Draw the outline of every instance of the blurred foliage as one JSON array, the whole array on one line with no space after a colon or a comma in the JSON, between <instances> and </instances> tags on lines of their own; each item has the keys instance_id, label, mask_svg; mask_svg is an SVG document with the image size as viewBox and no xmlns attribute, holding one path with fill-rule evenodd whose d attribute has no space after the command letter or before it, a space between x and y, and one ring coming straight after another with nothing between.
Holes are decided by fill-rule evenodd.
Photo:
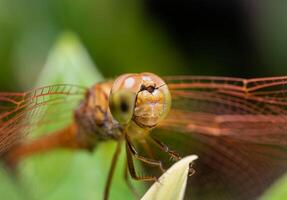
<instances>
[{"instance_id":1,"label":"blurred foliage","mask_svg":"<svg viewBox=\"0 0 287 200\"><path fill-rule=\"evenodd\" d=\"M286 191L287 185L287 175L285 175L279 180L268 190L266 192L262 197L261 200L279 200L286 199L287 193L287 189Z\"/></svg>"},{"instance_id":2,"label":"blurred foliage","mask_svg":"<svg viewBox=\"0 0 287 200\"><path fill-rule=\"evenodd\" d=\"M31 87L31 80L35 80L44 63L45 57L51 45L58 33L64 30L72 30L77 33L104 75L109 77L127 72L153 71L157 73L163 72L167 74L171 74L175 66L182 66L186 73L188 69L176 51L168 42L165 34L155 25L148 24L143 15L139 2L128 0L122 1L108 0L88 1L90 0L78 1L39 1L31 0L27 1L16 0L14 1L0 0L0 9L4 9L0 13L0 19L1 33L4 37L0 37L1 50L6 50L0 56L5 76L1 77L1 83L2 88L8 87L12 88L15 87L15 80L22 88Z\"/></svg>"},{"instance_id":3,"label":"blurred foliage","mask_svg":"<svg viewBox=\"0 0 287 200\"><path fill-rule=\"evenodd\" d=\"M66 83L75 84L87 87L89 87L97 82L105 80L101 74L97 69L95 65L77 37L73 33L69 32L65 32L61 34L56 44L51 50L44 66L39 75L38 80L37 86L48 85L52 83L57 84Z\"/></svg>"},{"instance_id":4,"label":"blurred foliage","mask_svg":"<svg viewBox=\"0 0 287 200\"><path fill-rule=\"evenodd\" d=\"M15 90L19 87L25 89L30 88L40 72L50 48L59 33L66 29L77 33L98 67L105 77L111 77L128 72L152 71L160 75L181 74L200 74L234 76L255 76L282 75L287 71L284 53L287 46L285 38L286 21L284 17L286 7L284 3L263 1L259 2L226 1L226 4L212 1L169 2L144 0L140 1L125 0L121 1L111 0L85 0L81 1L33 0L24 1L20 0L0 0L0 70L0 89L5 90Z\"/></svg>"}]
</instances>

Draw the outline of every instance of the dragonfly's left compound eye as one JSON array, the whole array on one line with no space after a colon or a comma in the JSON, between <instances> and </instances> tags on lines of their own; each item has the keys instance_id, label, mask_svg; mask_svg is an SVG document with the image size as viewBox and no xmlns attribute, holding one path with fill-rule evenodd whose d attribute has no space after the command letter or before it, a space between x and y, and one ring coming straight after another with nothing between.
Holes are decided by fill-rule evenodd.
<instances>
[{"instance_id":1,"label":"dragonfly's left compound eye","mask_svg":"<svg viewBox=\"0 0 287 200\"><path fill-rule=\"evenodd\" d=\"M109 104L111 112L113 116L119 123L123 124L127 124L133 121L140 126L146 128L151 128L157 125L160 120L165 117L168 112L170 108L171 100L170 94L167 86L162 79L155 75L151 73L143 73L141 74L127 74L123 75L116 79L112 87L109 99Z\"/></svg>"},{"instance_id":2,"label":"dragonfly's left compound eye","mask_svg":"<svg viewBox=\"0 0 287 200\"><path fill-rule=\"evenodd\" d=\"M132 118L133 114L134 107L135 103L136 95L130 91L125 89L123 89L116 92L111 93L109 100L110 109L113 116L118 122L122 124L126 124L129 123Z\"/></svg>"}]
</instances>

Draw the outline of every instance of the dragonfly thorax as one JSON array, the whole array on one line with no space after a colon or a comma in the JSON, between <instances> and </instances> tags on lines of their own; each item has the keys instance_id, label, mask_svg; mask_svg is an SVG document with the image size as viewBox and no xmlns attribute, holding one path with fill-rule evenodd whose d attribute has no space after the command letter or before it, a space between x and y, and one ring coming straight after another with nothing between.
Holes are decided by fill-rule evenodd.
<instances>
[{"instance_id":1,"label":"dragonfly thorax","mask_svg":"<svg viewBox=\"0 0 287 200\"><path fill-rule=\"evenodd\" d=\"M113 118L110 112L108 101L110 91L112 82L104 82L102 83L97 83L87 91L85 99L83 101L75 112L75 118L76 122L80 128L80 131L86 135L95 139L95 141L99 140L114 139L116 140L122 137L122 129L118 122Z\"/></svg>"}]
</instances>

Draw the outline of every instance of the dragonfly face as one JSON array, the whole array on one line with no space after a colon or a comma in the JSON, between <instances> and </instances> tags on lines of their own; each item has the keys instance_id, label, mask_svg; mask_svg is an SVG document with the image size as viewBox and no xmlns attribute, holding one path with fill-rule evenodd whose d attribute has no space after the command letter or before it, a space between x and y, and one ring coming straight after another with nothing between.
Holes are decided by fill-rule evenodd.
<instances>
[{"instance_id":1,"label":"dragonfly face","mask_svg":"<svg viewBox=\"0 0 287 200\"><path fill-rule=\"evenodd\" d=\"M109 105L111 109L112 114L119 123L123 125L127 125L132 121L136 123L139 127L146 128L152 128L156 126L167 114L170 108L171 100L170 94L167 86L163 80L157 76L151 73L144 73L140 74L129 74L123 75L116 79L112 87L109 99Z\"/></svg>"}]
</instances>

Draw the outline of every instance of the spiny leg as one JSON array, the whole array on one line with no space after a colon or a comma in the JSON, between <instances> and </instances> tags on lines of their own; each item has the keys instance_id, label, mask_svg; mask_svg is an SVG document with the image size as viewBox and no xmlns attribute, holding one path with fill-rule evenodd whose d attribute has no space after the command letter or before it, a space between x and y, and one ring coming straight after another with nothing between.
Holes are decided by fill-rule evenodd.
<instances>
[{"instance_id":1,"label":"spiny leg","mask_svg":"<svg viewBox=\"0 0 287 200\"><path fill-rule=\"evenodd\" d=\"M165 171L165 170L162 165L161 161L156 160L152 159L139 155L135 148L128 137L127 135L126 137L126 142L127 148L131 154L133 156L137 159L145 163L150 165L159 167L159 168L163 174Z\"/></svg>"},{"instance_id":2,"label":"spiny leg","mask_svg":"<svg viewBox=\"0 0 287 200\"><path fill-rule=\"evenodd\" d=\"M112 181L113 175L115 170L116 164L118 160L120 154L122 141L119 141L117 144L116 149L113 156L111 165L109 171L108 178L105 185L104 200L108 200L109 193Z\"/></svg>"},{"instance_id":3,"label":"spiny leg","mask_svg":"<svg viewBox=\"0 0 287 200\"><path fill-rule=\"evenodd\" d=\"M146 137L150 140L160 149L165 152L169 154L171 157L172 158L176 161L180 160L181 158L177 152L176 154L176 152L169 149L169 147L162 142L158 140L150 135L149 137Z\"/></svg>"},{"instance_id":4,"label":"spiny leg","mask_svg":"<svg viewBox=\"0 0 287 200\"><path fill-rule=\"evenodd\" d=\"M140 199L140 196L138 192L133 186L130 181L129 177L128 176L128 171L129 173L128 169L129 171L128 165L127 158L126 161L124 164L125 164L124 169L124 180L125 180L127 185L137 199Z\"/></svg>"},{"instance_id":5,"label":"spiny leg","mask_svg":"<svg viewBox=\"0 0 287 200\"><path fill-rule=\"evenodd\" d=\"M135 180L152 181L156 181L157 179L157 177L155 176L141 176L137 175L133 161L133 154L131 149L129 145L128 146L128 141L126 142L126 146L127 162L129 171L133 179L134 178Z\"/></svg>"}]
</instances>

